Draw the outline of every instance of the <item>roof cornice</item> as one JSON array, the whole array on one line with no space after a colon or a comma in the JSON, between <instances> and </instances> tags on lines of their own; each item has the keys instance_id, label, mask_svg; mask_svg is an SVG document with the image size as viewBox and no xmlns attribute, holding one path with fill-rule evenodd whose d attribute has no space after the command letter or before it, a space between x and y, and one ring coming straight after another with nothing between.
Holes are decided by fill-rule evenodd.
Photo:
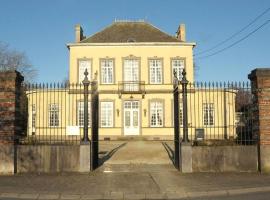
<instances>
[{"instance_id":1,"label":"roof cornice","mask_svg":"<svg viewBox=\"0 0 270 200\"><path fill-rule=\"evenodd\" d=\"M133 42L131 43L67 43L66 45L69 49L69 47L80 46L191 46L195 47L196 45L196 43L194 42Z\"/></svg>"}]
</instances>

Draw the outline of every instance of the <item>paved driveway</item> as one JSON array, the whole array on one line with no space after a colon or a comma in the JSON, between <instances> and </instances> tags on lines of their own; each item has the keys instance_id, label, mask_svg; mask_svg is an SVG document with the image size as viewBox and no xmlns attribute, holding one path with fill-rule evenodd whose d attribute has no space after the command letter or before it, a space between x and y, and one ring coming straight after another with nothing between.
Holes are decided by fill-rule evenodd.
<instances>
[{"instance_id":1,"label":"paved driveway","mask_svg":"<svg viewBox=\"0 0 270 200\"><path fill-rule=\"evenodd\" d=\"M100 145L100 149L101 153L110 154L104 162L104 163L109 164L172 164L172 161L164 145L165 145L169 142L155 141L121 141L123 142L115 141L109 142L102 142Z\"/></svg>"}]
</instances>

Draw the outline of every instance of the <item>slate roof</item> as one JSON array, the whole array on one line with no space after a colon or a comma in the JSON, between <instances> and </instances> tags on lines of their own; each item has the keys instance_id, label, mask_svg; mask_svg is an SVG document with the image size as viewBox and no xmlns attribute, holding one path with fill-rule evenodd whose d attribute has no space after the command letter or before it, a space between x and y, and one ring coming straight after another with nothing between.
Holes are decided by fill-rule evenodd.
<instances>
[{"instance_id":1,"label":"slate roof","mask_svg":"<svg viewBox=\"0 0 270 200\"><path fill-rule=\"evenodd\" d=\"M114 22L114 23L107 27L103 30L99 32L98 32L93 35L82 40L80 43L117 43L138 42L180 42L177 38L170 35L164 32L163 32L154 26L146 22Z\"/></svg>"}]
</instances>

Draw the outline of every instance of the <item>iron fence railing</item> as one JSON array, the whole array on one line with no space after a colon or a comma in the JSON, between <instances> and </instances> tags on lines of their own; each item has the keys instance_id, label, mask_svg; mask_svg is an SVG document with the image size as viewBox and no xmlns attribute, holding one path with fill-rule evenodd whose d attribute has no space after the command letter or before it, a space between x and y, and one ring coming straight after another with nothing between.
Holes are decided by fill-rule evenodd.
<instances>
[{"instance_id":1,"label":"iron fence railing","mask_svg":"<svg viewBox=\"0 0 270 200\"><path fill-rule=\"evenodd\" d=\"M175 116L178 112L180 139L185 140L184 133L187 133L187 140L195 144L214 144L218 145L227 144L240 144L242 145L255 144L257 140L257 136L252 133L254 116L253 111L251 88L249 82L245 83L208 83L202 82L190 83L186 82L186 89L183 89L181 84L178 85L178 111L173 113L171 108L164 107L163 115L168 116L168 112L172 112L171 116ZM27 107L25 115L27 116L27 132L26 137L22 137L20 141L23 144L80 144L84 134L84 129L85 117L88 116L88 128L90 136L92 128L92 109L96 109L100 99L95 102L96 106L91 106L93 88L85 91L83 84L58 83L60 84L25 84L24 87L27 97L24 102ZM84 115L85 105L84 100L85 92L88 92L88 115ZM174 117L171 117L172 125L170 128L174 128L176 124ZM103 113L99 113L99 116L95 116L97 123ZM166 94L171 93L171 98L173 98L173 93L170 88ZM138 87L144 90L143 84L141 82ZM124 83L120 86L124 89L125 85ZM95 129L100 126L96 123ZM184 103L186 97L186 107ZM151 128L150 123L147 128ZM166 128L164 132L170 130ZM140 130L143 132L145 127ZM174 134L165 132L165 134ZM141 101L149 101L145 99ZM147 110L143 112L151 112ZM157 130L153 128L153 131Z\"/></svg>"},{"instance_id":2,"label":"iron fence railing","mask_svg":"<svg viewBox=\"0 0 270 200\"><path fill-rule=\"evenodd\" d=\"M249 82L244 83L230 82L225 83L217 82L208 83L204 82L197 82L195 83L190 83L186 84L186 98L185 95L185 90L180 88L180 104L179 109L180 137L184 139L184 133L188 131L188 140L192 142L194 145L198 144L213 145L240 144L242 145L255 144L257 140L257 136L253 134L252 130L254 117L253 112L254 107L252 104L253 97L251 91L251 87ZM185 97L187 103L186 107L187 111L185 117L185 108L184 103Z\"/></svg>"},{"instance_id":3,"label":"iron fence railing","mask_svg":"<svg viewBox=\"0 0 270 200\"><path fill-rule=\"evenodd\" d=\"M79 144L83 135L84 115L84 88L83 84L56 83L52 84L28 84L24 85L27 97L27 107L28 107L26 115L28 116L27 129L27 137L21 138L20 143L25 144ZM88 106L89 123L90 125L91 117L90 119L91 105ZM90 101L91 95L89 98L89 103Z\"/></svg>"}]
</instances>

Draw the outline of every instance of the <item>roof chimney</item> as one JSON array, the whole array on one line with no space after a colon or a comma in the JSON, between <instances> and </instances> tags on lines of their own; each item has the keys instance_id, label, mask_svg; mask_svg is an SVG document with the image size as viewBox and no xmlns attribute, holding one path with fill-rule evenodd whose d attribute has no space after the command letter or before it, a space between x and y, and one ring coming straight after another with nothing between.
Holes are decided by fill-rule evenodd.
<instances>
[{"instance_id":1,"label":"roof chimney","mask_svg":"<svg viewBox=\"0 0 270 200\"><path fill-rule=\"evenodd\" d=\"M176 35L177 39L183 42L185 42L186 41L185 24L180 24L176 33Z\"/></svg>"},{"instance_id":2,"label":"roof chimney","mask_svg":"<svg viewBox=\"0 0 270 200\"><path fill-rule=\"evenodd\" d=\"M75 24L75 42L79 42L84 39L83 30L81 26L79 25L81 24L77 24L76 26Z\"/></svg>"}]
</instances>

